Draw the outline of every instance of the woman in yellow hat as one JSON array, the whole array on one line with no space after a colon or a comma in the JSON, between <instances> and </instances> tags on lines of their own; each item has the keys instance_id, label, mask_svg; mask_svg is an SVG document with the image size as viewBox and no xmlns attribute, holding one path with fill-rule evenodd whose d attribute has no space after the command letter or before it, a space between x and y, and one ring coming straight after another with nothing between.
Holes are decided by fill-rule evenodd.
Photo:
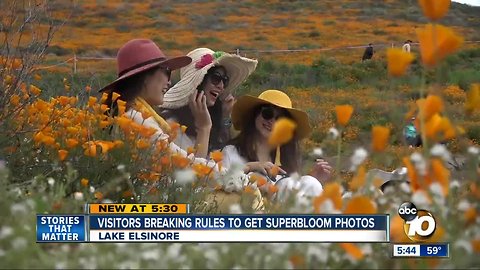
<instances>
[{"instance_id":1,"label":"woman in yellow hat","mask_svg":"<svg viewBox=\"0 0 480 270\"><path fill-rule=\"evenodd\" d=\"M301 155L299 149L299 141L309 135L311 131L308 115L303 111L293 108L291 100L284 92L277 90L266 90L257 97L247 95L240 97L233 107L232 116L233 127L241 132L223 150L223 166L228 167L236 163L245 163L244 172L249 173L256 172L268 176L275 165L280 166L280 176L273 177L267 177L278 186L281 193L294 188L299 189L299 194L310 196L318 196L323 190L322 183L330 178L332 168L325 160L317 159L309 175L302 176L298 182L287 176L296 173L301 174ZM297 125L294 138L286 144L276 148L269 147L268 140L276 120L281 117L291 118Z\"/></svg>"}]
</instances>

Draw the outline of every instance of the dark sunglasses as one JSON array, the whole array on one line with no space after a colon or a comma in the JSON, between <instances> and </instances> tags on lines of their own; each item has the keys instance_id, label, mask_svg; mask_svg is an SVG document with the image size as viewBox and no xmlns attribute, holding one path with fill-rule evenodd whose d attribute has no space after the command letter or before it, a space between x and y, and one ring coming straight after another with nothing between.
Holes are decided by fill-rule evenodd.
<instances>
[{"instance_id":1,"label":"dark sunglasses","mask_svg":"<svg viewBox=\"0 0 480 270\"><path fill-rule=\"evenodd\" d=\"M223 84L224 88L228 86L229 82L229 77L226 75L222 76L222 75L216 72L210 75L210 80L212 84L216 86L222 81L223 81Z\"/></svg>"},{"instance_id":2,"label":"dark sunglasses","mask_svg":"<svg viewBox=\"0 0 480 270\"><path fill-rule=\"evenodd\" d=\"M172 70L170 68L166 67L162 67L161 69L168 78L169 81L171 78Z\"/></svg>"},{"instance_id":3,"label":"dark sunglasses","mask_svg":"<svg viewBox=\"0 0 480 270\"><path fill-rule=\"evenodd\" d=\"M274 118L275 118L276 121L279 117L283 116L277 109L271 106L264 106L260 108L260 113L263 119L264 118L266 120L270 120Z\"/></svg>"}]
</instances>

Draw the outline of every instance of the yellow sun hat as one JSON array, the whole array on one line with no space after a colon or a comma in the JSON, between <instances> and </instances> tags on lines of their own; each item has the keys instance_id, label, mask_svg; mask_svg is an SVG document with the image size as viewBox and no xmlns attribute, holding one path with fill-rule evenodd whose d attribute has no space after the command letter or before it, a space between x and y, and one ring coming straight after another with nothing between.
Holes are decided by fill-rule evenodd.
<instances>
[{"instance_id":1,"label":"yellow sun hat","mask_svg":"<svg viewBox=\"0 0 480 270\"><path fill-rule=\"evenodd\" d=\"M235 102L231 116L233 125L236 130L242 130L251 118L250 116L254 113L255 108L261 105L270 104L287 110L297 124L296 133L298 139L302 139L308 137L312 130L309 121L308 114L304 111L293 108L291 100L288 95L281 91L271 89L263 92L257 97L249 95L242 96Z\"/></svg>"}]
</instances>

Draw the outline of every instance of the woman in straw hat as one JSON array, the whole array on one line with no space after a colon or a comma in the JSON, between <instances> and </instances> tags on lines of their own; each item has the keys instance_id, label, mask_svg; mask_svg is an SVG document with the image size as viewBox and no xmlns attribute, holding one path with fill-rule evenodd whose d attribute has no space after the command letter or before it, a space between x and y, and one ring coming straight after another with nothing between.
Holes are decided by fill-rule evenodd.
<instances>
[{"instance_id":1,"label":"woman in straw hat","mask_svg":"<svg viewBox=\"0 0 480 270\"><path fill-rule=\"evenodd\" d=\"M165 55L153 41L146 39L134 39L129 41L120 48L117 55L117 68L118 78L100 90L109 94L105 102L109 107L108 113L114 115L118 115L118 105L117 100L112 101L114 91L120 95L118 99L126 102L126 110L125 115L140 124L156 129L157 131L151 138L152 141L159 140L167 140L170 129L170 125L160 116L155 111L152 107L160 105L164 102L163 98L171 83L170 81L171 71L185 66L191 63L191 58L187 56L182 56L168 59ZM191 102L191 108L197 116L198 122L207 128L200 130L198 137L200 146L197 152L206 157L208 150L209 127L210 119L206 104L206 97L200 94L196 99ZM169 148L186 156L186 152L172 142ZM151 116L144 119L145 114Z\"/></svg>"},{"instance_id":2,"label":"woman in straw hat","mask_svg":"<svg viewBox=\"0 0 480 270\"><path fill-rule=\"evenodd\" d=\"M234 100L232 93L256 68L257 61L243 57L219 51L215 52L207 48L197 48L186 55L192 58L192 63L180 69L180 81L173 86L164 96L164 103L160 106L164 109L161 114L168 120L187 126L186 135L180 133L176 138L176 143L184 149L199 146L198 135L198 130L204 127L202 123L192 108L191 104L195 97L199 95L205 96L212 124L212 128L210 134L209 149L221 149L230 138L230 127L231 125L230 116Z\"/></svg>"},{"instance_id":3,"label":"woman in straw hat","mask_svg":"<svg viewBox=\"0 0 480 270\"><path fill-rule=\"evenodd\" d=\"M290 98L284 93L278 90L266 90L257 97L248 95L240 97L233 107L232 120L235 129L240 130L240 134L235 138L223 150L223 165L227 168L233 164L240 163L246 164L244 168L244 173L259 173L268 177L279 189L279 196L285 195L287 190L294 188L300 189L298 195L317 196L322 192L323 188L321 183L327 181L330 177L332 168L325 160L317 159L310 174L302 176L299 181L295 181L290 175L301 172L301 157L299 149L299 141L309 135L311 131L308 115L303 111L293 108ZM285 117L293 120L297 126L294 138L284 145L274 148L269 146L268 139L276 120L281 117ZM280 175L270 178L270 172L276 166L280 166Z\"/></svg>"}]
</instances>

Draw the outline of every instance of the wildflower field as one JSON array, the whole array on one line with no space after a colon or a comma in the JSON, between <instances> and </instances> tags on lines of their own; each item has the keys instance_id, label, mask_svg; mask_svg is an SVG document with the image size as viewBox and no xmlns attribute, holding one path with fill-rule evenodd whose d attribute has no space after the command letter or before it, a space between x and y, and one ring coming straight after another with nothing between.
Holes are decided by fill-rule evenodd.
<instances>
[{"instance_id":1,"label":"wildflower field","mask_svg":"<svg viewBox=\"0 0 480 270\"><path fill-rule=\"evenodd\" d=\"M472 268L480 266L480 215L480 44L466 42L480 39L480 8L468 7L444 0L394 1L298 1L261 1L196 2L182 1L143 1L137 4L126 1L10 1L0 3L0 173L0 268L380 268L403 269L432 268ZM266 89L281 89L291 96L296 107L308 112L314 132L302 145L305 169L321 153L335 168L332 182L324 186L324 192L317 198L294 198L283 204L265 201L266 213L302 213L391 214L391 242L409 242L396 209L405 201L412 201L419 209L427 209L435 215L438 227L429 242L449 242L451 251L449 259L390 259L390 244L349 243L205 244L36 244L36 213L81 213L85 203L102 202L150 203L190 203L193 212L216 212L203 204L208 189L222 186L225 180L214 177L210 168L169 152L165 142L151 146L148 139L155 131L134 123L129 118L105 116L104 96L96 91L115 78L115 61L80 58L114 56L118 48L129 39L138 37L152 38L170 55L182 54L201 45L230 52L240 48L249 56L259 58L258 68L235 93L256 95ZM360 62L362 49L274 54L247 51L251 49L333 48L372 42L389 44L394 40L397 46L379 46L373 60ZM368 171L374 168L390 171L402 167L407 167L409 182L379 190L380 180L369 176ZM413 115L424 142L422 147L409 149L402 135L403 127ZM249 202L256 187L267 185L265 179L256 178L240 194L245 199L231 211L249 213ZM397 47L406 39L416 40L410 54ZM71 61L57 65L72 55L80 56L74 70ZM221 165L222 153L212 152L212 160ZM172 131L188 127L172 125ZM274 185L265 192L276 193ZM128 21L121 14L133 15Z\"/></svg>"}]
</instances>

